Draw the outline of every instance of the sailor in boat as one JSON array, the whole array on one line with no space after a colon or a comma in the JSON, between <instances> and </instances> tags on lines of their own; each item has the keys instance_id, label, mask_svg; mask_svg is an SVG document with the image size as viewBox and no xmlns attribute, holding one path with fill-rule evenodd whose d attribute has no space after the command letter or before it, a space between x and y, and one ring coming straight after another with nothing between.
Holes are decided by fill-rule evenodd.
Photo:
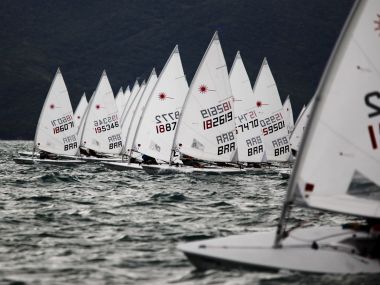
<instances>
[{"instance_id":1,"label":"sailor in boat","mask_svg":"<svg viewBox=\"0 0 380 285\"><path fill-rule=\"evenodd\" d=\"M55 154L48 152L44 151L40 151L39 155L40 159L58 159L58 156Z\"/></svg>"},{"instance_id":2,"label":"sailor in boat","mask_svg":"<svg viewBox=\"0 0 380 285\"><path fill-rule=\"evenodd\" d=\"M152 157L144 154L143 153L142 158L143 162L141 163L152 165L156 165L158 164L155 158Z\"/></svg>"},{"instance_id":3,"label":"sailor in boat","mask_svg":"<svg viewBox=\"0 0 380 285\"><path fill-rule=\"evenodd\" d=\"M80 147L80 154L83 155L87 157L92 157L90 156L94 157L101 158L106 156L102 155L91 149L84 148Z\"/></svg>"},{"instance_id":4,"label":"sailor in boat","mask_svg":"<svg viewBox=\"0 0 380 285\"><path fill-rule=\"evenodd\" d=\"M192 157L188 155L182 154L180 158L184 165L189 166L191 166L195 168L202 168L204 167L204 163L203 162Z\"/></svg>"}]
</instances>

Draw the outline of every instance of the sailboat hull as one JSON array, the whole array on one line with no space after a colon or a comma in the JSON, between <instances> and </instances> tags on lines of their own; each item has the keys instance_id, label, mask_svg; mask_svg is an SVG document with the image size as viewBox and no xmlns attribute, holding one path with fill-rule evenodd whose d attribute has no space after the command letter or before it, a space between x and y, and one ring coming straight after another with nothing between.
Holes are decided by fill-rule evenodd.
<instances>
[{"instance_id":1,"label":"sailboat hull","mask_svg":"<svg viewBox=\"0 0 380 285\"><path fill-rule=\"evenodd\" d=\"M103 165L108 168L114 170L124 171L127 170L143 170L142 166L140 164L136 163L118 162L102 162Z\"/></svg>"},{"instance_id":2,"label":"sailboat hull","mask_svg":"<svg viewBox=\"0 0 380 285\"><path fill-rule=\"evenodd\" d=\"M198 168L187 166L179 165L181 166L170 165L166 164L156 165L143 165L142 166L145 171L150 174L173 174L177 173L192 174L202 173L205 174L239 174L247 172L243 169L231 167L208 167Z\"/></svg>"},{"instance_id":3,"label":"sailboat hull","mask_svg":"<svg viewBox=\"0 0 380 285\"><path fill-rule=\"evenodd\" d=\"M122 158L120 157L96 157L88 156L90 157L85 156L81 156L80 159L87 162L97 162L101 163L106 162L122 162Z\"/></svg>"},{"instance_id":4,"label":"sailboat hull","mask_svg":"<svg viewBox=\"0 0 380 285\"><path fill-rule=\"evenodd\" d=\"M86 163L85 161L79 160L71 160L59 159L55 160L51 159L45 159L31 158L27 158L21 157L19 158L14 158L15 163L20 164L26 164L30 165L35 164L40 164L59 165L66 166L77 165Z\"/></svg>"},{"instance_id":5,"label":"sailboat hull","mask_svg":"<svg viewBox=\"0 0 380 285\"><path fill-rule=\"evenodd\" d=\"M345 230L340 227L315 227L309 228L296 229L284 240L281 248L273 248L273 243L275 236L275 231L267 232L260 232L199 241L179 245L178 247L198 269L203 270L213 268L240 268L254 270L260 270L277 271L282 269L296 271L314 273L349 274L370 273L380 273L380 263L379 259L364 257L356 253L357 249L346 241L351 240L361 240L373 242L367 233L350 230Z\"/></svg>"}]
</instances>

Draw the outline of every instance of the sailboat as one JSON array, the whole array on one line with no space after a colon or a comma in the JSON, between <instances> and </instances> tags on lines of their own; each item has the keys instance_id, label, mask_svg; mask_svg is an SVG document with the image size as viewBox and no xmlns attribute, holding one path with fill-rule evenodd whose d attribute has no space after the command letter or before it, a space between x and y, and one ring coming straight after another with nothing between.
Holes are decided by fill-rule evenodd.
<instances>
[{"instance_id":1,"label":"sailboat","mask_svg":"<svg viewBox=\"0 0 380 285\"><path fill-rule=\"evenodd\" d=\"M135 97L126 115L122 124L123 128L122 132L124 141L122 152L123 158L126 158L121 162L109 162L103 163L106 167L117 170L124 170L128 169L137 170L143 170L141 166L141 159L139 154L132 151L133 146L133 142L140 117L142 111L145 106L147 100L150 96L153 88L156 84L157 80L157 75L154 67L148 79L147 83L143 82L139 92L143 92Z\"/></svg>"},{"instance_id":2,"label":"sailboat","mask_svg":"<svg viewBox=\"0 0 380 285\"><path fill-rule=\"evenodd\" d=\"M86 95L84 92L77 107L74 113L74 125L77 130L77 133L79 130L80 122L81 122L85 114L88 104L87 100Z\"/></svg>"},{"instance_id":3,"label":"sailboat","mask_svg":"<svg viewBox=\"0 0 380 285\"><path fill-rule=\"evenodd\" d=\"M178 150L181 154L181 160L187 167L183 167L170 165L170 171L189 173L196 173L196 172L217 174L224 173L237 173L245 171L237 167L218 167L214 162L224 163L228 163L236 161L236 142L232 92L230 86L226 64L219 40L217 31L213 37L195 74L184 102L175 132L174 139L174 151ZM193 167L201 165L203 167Z\"/></svg>"},{"instance_id":4,"label":"sailboat","mask_svg":"<svg viewBox=\"0 0 380 285\"><path fill-rule=\"evenodd\" d=\"M157 80L157 81L145 105L141 107L137 115L138 121L135 134L132 141L130 151L133 153L139 153L154 159L157 162L162 162L167 164L165 165L145 165L153 167L158 172L170 162L172 158L172 153L174 134L182 106L188 90L188 86L182 65L178 46L176 46L169 57ZM120 163L112 163L112 165L123 167L124 165Z\"/></svg>"},{"instance_id":5,"label":"sailboat","mask_svg":"<svg viewBox=\"0 0 380 285\"><path fill-rule=\"evenodd\" d=\"M291 150L293 157L297 157L296 156L300 146L303 135L306 129L307 124L310 116L311 111L313 107L314 100L314 96L307 106L301 112L295 124L294 130L290 136L290 144Z\"/></svg>"},{"instance_id":6,"label":"sailboat","mask_svg":"<svg viewBox=\"0 0 380 285\"><path fill-rule=\"evenodd\" d=\"M283 109L285 117L285 123L288 133L289 137L291 135L294 129L294 120L292 108L292 107L289 94L283 104Z\"/></svg>"},{"instance_id":7,"label":"sailboat","mask_svg":"<svg viewBox=\"0 0 380 285\"><path fill-rule=\"evenodd\" d=\"M120 114L120 122L122 122L128 110L134 99L137 95L140 90L141 85L140 87L138 80L136 80L130 92L129 93L127 88L125 95L126 99L126 104L125 102L124 108Z\"/></svg>"},{"instance_id":8,"label":"sailboat","mask_svg":"<svg viewBox=\"0 0 380 285\"><path fill-rule=\"evenodd\" d=\"M13 159L16 163L25 164L45 163L54 164L77 164L83 162L79 160L57 159L61 156L68 156L75 155L78 149L79 145L77 138L72 107L67 89L60 69L58 68L44 103L39 119L35 135L33 153L32 157L21 157Z\"/></svg>"},{"instance_id":9,"label":"sailboat","mask_svg":"<svg viewBox=\"0 0 380 285\"><path fill-rule=\"evenodd\" d=\"M124 96L123 88L121 86L115 98L116 104L119 114L120 117L121 115L121 114L124 109L125 105L127 101L127 97ZM129 89L129 86L126 88Z\"/></svg>"},{"instance_id":10,"label":"sailboat","mask_svg":"<svg viewBox=\"0 0 380 285\"><path fill-rule=\"evenodd\" d=\"M234 98L234 105L236 129L238 156L238 163L249 164L256 163L256 167L260 163L266 160L264 139L260 125L261 116L257 111L256 101L254 96L249 78L239 51L238 51L230 71L229 77Z\"/></svg>"},{"instance_id":11,"label":"sailboat","mask_svg":"<svg viewBox=\"0 0 380 285\"><path fill-rule=\"evenodd\" d=\"M287 162L290 157L290 151L288 131L286 127L286 118L281 101L275 80L274 79L267 60L265 57L263 62L253 88L253 95L256 101L256 112L260 117L259 123L264 140L266 157L267 161L272 163Z\"/></svg>"},{"instance_id":12,"label":"sailboat","mask_svg":"<svg viewBox=\"0 0 380 285\"><path fill-rule=\"evenodd\" d=\"M364 273L380 273L380 204L379 200L380 186L380 136L379 132L380 118L379 104L380 92L380 36L373 24L376 19L379 23L380 1L374 0L362 0L355 3L328 63L316 93L315 100L308 127L305 134L290 182L277 229L272 231L246 234L200 241L179 245L179 249L199 268L207 268L219 265L227 267L245 267L253 269L290 270L315 273L357 274ZM300 206L356 216L364 219L363 223L350 223L340 226L290 227L291 209L295 206Z\"/></svg>"},{"instance_id":13,"label":"sailboat","mask_svg":"<svg viewBox=\"0 0 380 285\"><path fill-rule=\"evenodd\" d=\"M81 135L81 141L80 146L81 150L81 154L86 154L85 156L81 156L81 158L87 161L99 161L112 160L120 161L122 158L117 157L122 148L122 143L119 116L114 96L105 71L103 71L101 78L88 106L83 128Z\"/></svg>"}]
</instances>

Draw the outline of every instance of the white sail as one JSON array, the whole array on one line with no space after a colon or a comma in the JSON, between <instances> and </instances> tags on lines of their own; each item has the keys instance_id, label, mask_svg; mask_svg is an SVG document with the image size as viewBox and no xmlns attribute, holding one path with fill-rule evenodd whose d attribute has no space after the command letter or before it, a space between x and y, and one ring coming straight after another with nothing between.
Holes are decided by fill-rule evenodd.
<instances>
[{"instance_id":1,"label":"white sail","mask_svg":"<svg viewBox=\"0 0 380 285\"><path fill-rule=\"evenodd\" d=\"M79 129L80 124L84 117L88 104L87 99L85 93L84 93L81 98L79 103L74 113L74 125L77 130L77 134Z\"/></svg>"},{"instance_id":2,"label":"white sail","mask_svg":"<svg viewBox=\"0 0 380 285\"><path fill-rule=\"evenodd\" d=\"M137 104L133 105L126 117L126 121L130 121L128 129L126 133L126 137L124 149L128 152L134 148L133 144L137 128L139 123L140 117L148 99L149 99L153 89L157 82L157 75L155 69L153 68L148 80L144 91L140 97L136 98Z\"/></svg>"},{"instance_id":3,"label":"white sail","mask_svg":"<svg viewBox=\"0 0 380 285\"><path fill-rule=\"evenodd\" d=\"M303 112L306 110L306 106L304 105L303 105L301 110L300 113L299 113L296 121L295 124L296 125L302 116Z\"/></svg>"},{"instance_id":4,"label":"white sail","mask_svg":"<svg viewBox=\"0 0 380 285\"><path fill-rule=\"evenodd\" d=\"M73 112L68 92L61 73L58 68L44 103L39 119L35 135L35 149L52 153L57 154L74 155L77 151L79 145L76 134L76 130L73 116Z\"/></svg>"},{"instance_id":5,"label":"white sail","mask_svg":"<svg viewBox=\"0 0 380 285\"><path fill-rule=\"evenodd\" d=\"M117 107L119 113L119 117L120 117L122 112L124 109L126 103L126 99L127 99L124 95L124 93L122 88L121 86L117 94L115 99Z\"/></svg>"},{"instance_id":6,"label":"white sail","mask_svg":"<svg viewBox=\"0 0 380 285\"><path fill-rule=\"evenodd\" d=\"M139 152L161 160L169 162L173 145L174 136L181 110L189 88L183 69L179 51L177 45L165 65L151 94L145 108L144 112L142 113L140 123L136 134L134 146L138 148Z\"/></svg>"},{"instance_id":7,"label":"white sail","mask_svg":"<svg viewBox=\"0 0 380 285\"><path fill-rule=\"evenodd\" d=\"M300 150L300 154L289 190L288 197L310 207L366 217L380 219L380 77L380 0L358 1L357 5L343 31L328 65L317 92L313 110L305 136Z\"/></svg>"},{"instance_id":8,"label":"white sail","mask_svg":"<svg viewBox=\"0 0 380 285\"><path fill-rule=\"evenodd\" d=\"M209 45L193 79L186 98L179 121L176 135L175 142L181 153L203 160L223 162L228 162L233 160L236 152L236 141L232 91L230 86L226 64L217 32L216 32Z\"/></svg>"},{"instance_id":9,"label":"white sail","mask_svg":"<svg viewBox=\"0 0 380 285\"><path fill-rule=\"evenodd\" d=\"M139 92L140 86L138 82L138 80L136 80L133 86L132 91L130 91L129 95L127 92L129 90L127 90L125 96L126 94L126 102L124 108L124 109L121 113L120 121L122 121L126 114L126 112L129 108L130 105L137 94Z\"/></svg>"},{"instance_id":10,"label":"white sail","mask_svg":"<svg viewBox=\"0 0 380 285\"><path fill-rule=\"evenodd\" d=\"M96 89L90 101L86 119L81 140L81 146L92 150L101 153L116 154L120 153L122 147L121 132L118 112L113 92L105 72L104 71Z\"/></svg>"},{"instance_id":11,"label":"white sail","mask_svg":"<svg viewBox=\"0 0 380 285\"><path fill-rule=\"evenodd\" d=\"M294 155L296 155L299 150L303 136L304 133L306 129L307 123L308 123L311 111L313 109L314 97L313 97L307 106L303 109L302 109L298 119L297 120L293 131L291 135L290 136L290 144L291 150Z\"/></svg>"},{"instance_id":12,"label":"white sail","mask_svg":"<svg viewBox=\"0 0 380 285\"><path fill-rule=\"evenodd\" d=\"M290 157L290 150L288 130L287 131L285 120L285 115L276 85L270 70L266 59L264 58L261 68L256 80L253 90L254 99L257 107L255 111L259 118L259 122L262 134L264 138L266 160L274 162L278 161L283 162L288 161Z\"/></svg>"},{"instance_id":13,"label":"white sail","mask_svg":"<svg viewBox=\"0 0 380 285\"><path fill-rule=\"evenodd\" d=\"M234 98L234 105L238 154L238 161L243 162L262 162L265 154L264 141L259 122L259 115L256 111L256 103L249 78L239 51L238 51L229 74L232 91Z\"/></svg>"},{"instance_id":14,"label":"white sail","mask_svg":"<svg viewBox=\"0 0 380 285\"><path fill-rule=\"evenodd\" d=\"M125 103L123 107L123 108L122 112L123 111L126 104L131 94L131 91L129 86L129 84L125 90L124 95L125 99Z\"/></svg>"},{"instance_id":15,"label":"white sail","mask_svg":"<svg viewBox=\"0 0 380 285\"><path fill-rule=\"evenodd\" d=\"M290 136L294 129L294 120L292 108L290 98L290 96L288 95L283 105L284 117L285 115L285 121L286 127L288 131L288 135Z\"/></svg>"},{"instance_id":16,"label":"white sail","mask_svg":"<svg viewBox=\"0 0 380 285\"><path fill-rule=\"evenodd\" d=\"M145 80L144 80L139 88L139 90L132 100L131 99L130 103L128 107L127 105L124 113L126 115L122 118L121 123L121 128L122 138L124 142L125 142L129 127L130 127L131 119L133 112L133 111L136 106L139 99L142 95L144 92L146 87L146 83ZM123 148L123 154L127 150Z\"/></svg>"},{"instance_id":17,"label":"white sail","mask_svg":"<svg viewBox=\"0 0 380 285\"><path fill-rule=\"evenodd\" d=\"M253 91L255 95L256 101L256 105L258 108L258 112L264 115L268 115L273 113L281 109L282 105L277 86L270 69L268 62L266 58L264 58L258 75L254 84Z\"/></svg>"},{"instance_id":18,"label":"white sail","mask_svg":"<svg viewBox=\"0 0 380 285\"><path fill-rule=\"evenodd\" d=\"M92 100L93 102L94 93L95 93L94 91L89 101L85 111L83 115L79 125L78 128L77 134L78 140L78 142L81 142L82 136L83 136L84 128L85 127L88 114L88 110L89 110L88 106L91 105ZM80 152L78 147L78 149L78 155Z\"/></svg>"}]
</instances>

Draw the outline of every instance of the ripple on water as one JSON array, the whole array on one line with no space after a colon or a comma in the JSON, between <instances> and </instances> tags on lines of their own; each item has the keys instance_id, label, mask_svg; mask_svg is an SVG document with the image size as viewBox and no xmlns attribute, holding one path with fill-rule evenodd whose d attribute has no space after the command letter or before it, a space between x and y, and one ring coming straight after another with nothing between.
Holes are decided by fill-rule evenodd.
<instances>
[{"instance_id":1,"label":"ripple on water","mask_svg":"<svg viewBox=\"0 0 380 285\"><path fill-rule=\"evenodd\" d=\"M251 174L223 176L203 175L190 175L150 176L144 172L132 171L120 172L106 169L100 165L90 163L71 168L48 166L24 166L13 163L12 159L19 150L31 150L32 142L0 142L0 173L0 283L11 284L140 284L274 284L378 284L379 277L362 278L300 275L287 272L267 273L236 271L195 271L183 254L176 249L178 243L253 231L267 231L276 225L285 194L287 183L273 170L266 170ZM315 225L347 222L347 217L295 208L290 220L291 226L305 221Z\"/></svg>"}]
</instances>

